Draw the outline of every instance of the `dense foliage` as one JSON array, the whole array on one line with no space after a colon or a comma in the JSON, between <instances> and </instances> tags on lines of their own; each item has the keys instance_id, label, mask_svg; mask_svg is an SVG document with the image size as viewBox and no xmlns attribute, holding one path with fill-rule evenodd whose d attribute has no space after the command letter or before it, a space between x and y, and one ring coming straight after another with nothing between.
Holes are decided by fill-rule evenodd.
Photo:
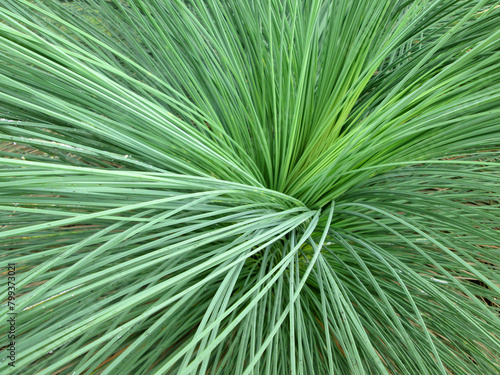
<instances>
[{"instance_id":1,"label":"dense foliage","mask_svg":"<svg viewBox=\"0 0 500 375\"><path fill-rule=\"evenodd\" d=\"M1 0L0 17L0 260L16 263L17 360L13 369L1 352L0 374L229 374L464 374L499 374L500 368L499 270L500 262L500 10L498 1L456 0L106 0L62 2L58 0ZM1 345L7 344L7 310L2 308ZM1 288L2 302L7 300L7 288Z\"/></svg>"}]
</instances>

